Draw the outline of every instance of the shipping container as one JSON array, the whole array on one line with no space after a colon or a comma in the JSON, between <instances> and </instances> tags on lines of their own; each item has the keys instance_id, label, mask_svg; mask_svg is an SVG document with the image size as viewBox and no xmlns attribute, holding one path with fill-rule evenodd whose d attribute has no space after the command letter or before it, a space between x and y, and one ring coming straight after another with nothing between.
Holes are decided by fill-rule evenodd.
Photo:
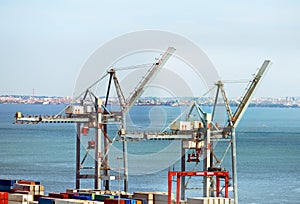
<instances>
[{"instance_id":1,"label":"shipping container","mask_svg":"<svg viewBox=\"0 0 300 204\"><path fill-rule=\"evenodd\" d=\"M55 204L54 199L55 198L45 197L40 197L38 203L39 204Z\"/></svg>"},{"instance_id":2,"label":"shipping container","mask_svg":"<svg viewBox=\"0 0 300 204\"><path fill-rule=\"evenodd\" d=\"M33 201L33 195L23 194L13 193L9 193L8 198L10 204L10 201L18 202L22 202L23 204L23 202L28 203L29 201Z\"/></svg>"},{"instance_id":3,"label":"shipping container","mask_svg":"<svg viewBox=\"0 0 300 204\"><path fill-rule=\"evenodd\" d=\"M105 194L101 195L95 195L94 199L95 198L94 200L101 201L105 201L105 199L113 199L116 197L114 195L110 195Z\"/></svg>"},{"instance_id":4,"label":"shipping container","mask_svg":"<svg viewBox=\"0 0 300 204\"><path fill-rule=\"evenodd\" d=\"M11 188L11 186L6 186L0 185L0 191L3 192L10 192Z\"/></svg>"},{"instance_id":5,"label":"shipping container","mask_svg":"<svg viewBox=\"0 0 300 204\"><path fill-rule=\"evenodd\" d=\"M13 186L16 182L16 180L6 179L0 179L0 186Z\"/></svg>"},{"instance_id":6,"label":"shipping container","mask_svg":"<svg viewBox=\"0 0 300 204\"><path fill-rule=\"evenodd\" d=\"M0 192L0 200L8 200L8 192Z\"/></svg>"},{"instance_id":7,"label":"shipping container","mask_svg":"<svg viewBox=\"0 0 300 204\"><path fill-rule=\"evenodd\" d=\"M104 200L104 204L130 204L130 201L121 199L122 198L118 199L114 199L108 198Z\"/></svg>"}]
</instances>

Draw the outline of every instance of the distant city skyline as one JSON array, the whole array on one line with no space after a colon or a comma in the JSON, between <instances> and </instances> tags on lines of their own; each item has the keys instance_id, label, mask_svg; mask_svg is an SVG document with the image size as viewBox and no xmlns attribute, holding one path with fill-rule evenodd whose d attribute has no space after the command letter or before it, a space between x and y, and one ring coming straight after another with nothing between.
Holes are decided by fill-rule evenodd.
<instances>
[{"instance_id":1,"label":"distant city skyline","mask_svg":"<svg viewBox=\"0 0 300 204\"><path fill-rule=\"evenodd\" d=\"M0 8L0 45L0 77L0 94L32 95L34 89L35 95L62 96L72 96L77 77L85 62L94 51L106 42L126 33L142 30L161 30L175 33L184 36L200 47L209 57L223 80L232 80L249 79L266 58L273 62L254 97L272 97L299 96L300 94L297 84L300 73L298 67L300 63L299 55L300 51L300 2L295 0L279 1L200 1L193 0L188 2L176 1L111 1L107 2L75 0L71 2L54 0L49 2L29 0L27 1L2 1ZM232 91L232 96L240 96L245 84L239 85L239 89L228 87ZM102 73L94 73L100 77Z\"/></svg>"},{"instance_id":2,"label":"distant city skyline","mask_svg":"<svg viewBox=\"0 0 300 204\"><path fill-rule=\"evenodd\" d=\"M201 105L208 106L212 106L215 102L215 97L152 97L141 97L136 101L135 105L140 106L186 106L190 105L192 101L195 101ZM0 95L0 104L41 104L45 105L52 104L69 104L80 103L79 99L75 99L71 97L44 96L32 96L10 95ZM269 97L255 97L250 101L250 106L259 107L278 107L289 108L291 107L296 108L300 108L300 97L283 97L279 98ZM232 106L237 106L240 102L240 98L228 98L228 103ZM119 102L118 97L110 97L108 101L109 104L118 106ZM224 100L220 97L219 98L217 104L224 104ZM103 103L106 97L102 96L103 101Z\"/></svg>"}]
</instances>

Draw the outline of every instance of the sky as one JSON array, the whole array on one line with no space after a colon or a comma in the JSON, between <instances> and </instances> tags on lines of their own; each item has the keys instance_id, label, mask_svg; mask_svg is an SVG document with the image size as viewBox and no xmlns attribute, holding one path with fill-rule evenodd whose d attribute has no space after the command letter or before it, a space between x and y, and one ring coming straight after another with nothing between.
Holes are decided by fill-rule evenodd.
<instances>
[{"instance_id":1,"label":"sky","mask_svg":"<svg viewBox=\"0 0 300 204\"><path fill-rule=\"evenodd\" d=\"M273 97L300 96L298 85L300 73L300 2L295 0L275 1L261 1L257 0L245 1L206 1L198 0L182 1L130 0L122 1L70 0L34 1L0 0L0 95L11 94L32 95L33 89L36 95L63 96L72 96L76 80L82 67L92 53L103 44L117 37L130 32L145 30L160 30L175 33L187 38L200 47L207 55L213 63L222 79L230 80L249 79L266 58L272 60L272 64L262 82L256 94L257 97Z\"/></svg>"}]
</instances>

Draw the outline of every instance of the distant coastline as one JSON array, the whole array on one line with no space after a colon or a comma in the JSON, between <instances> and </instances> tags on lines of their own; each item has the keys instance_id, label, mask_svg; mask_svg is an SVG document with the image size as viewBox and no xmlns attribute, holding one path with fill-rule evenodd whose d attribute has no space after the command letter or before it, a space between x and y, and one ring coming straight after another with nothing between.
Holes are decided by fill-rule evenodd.
<instances>
[{"instance_id":1,"label":"distant coastline","mask_svg":"<svg viewBox=\"0 0 300 204\"><path fill-rule=\"evenodd\" d=\"M0 104L41 104L45 105L52 104L67 104L74 103L74 99L71 97L46 96L39 96L17 95L0 95ZM198 98L186 97L177 98L167 97L141 97L136 103L135 105L140 106L183 106L187 105L191 103L191 101L195 100L201 105L206 106L210 106L214 104L214 99L207 97ZM300 97L278 97L280 98L272 97L262 97L260 98L253 98L249 106L250 107L263 107L286 108L300 108ZM232 106L238 106L240 98L230 98L228 103ZM118 104L118 98L109 98L109 104ZM224 101L220 100L217 105L222 105ZM104 99L106 97L100 97ZM77 103L80 101L76 101Z\"/></svg>"}]
</instances>

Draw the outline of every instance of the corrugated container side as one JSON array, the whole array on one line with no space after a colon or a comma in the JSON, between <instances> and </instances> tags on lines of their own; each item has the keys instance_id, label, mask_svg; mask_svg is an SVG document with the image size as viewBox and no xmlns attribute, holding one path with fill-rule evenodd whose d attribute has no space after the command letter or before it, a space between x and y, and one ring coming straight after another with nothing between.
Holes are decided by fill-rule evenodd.
<instances>
[{"instance_id":1,"label":"corrugated container side","mask_svg":"<svg viewBox=\"0 0 300 204\"><path fill-rule=\"evenodd\" d=\"M38 203L39 204L55 204L55 203L53 198L45 197L40 197Z\"/></svg>"},{"instance_id":2,"label":"corrugated container side","mask_svg":"<svg viewBox=\"0 0 300 204\"><path fill-rule=\"evenodd\" d=\"M187 204L208 204L208 199L206 198L187 198Z\"/></svg>"},{"instance_id":3,"label":"corrugated container side","mask_svg":"<svg viewBox=\"0 0 300 204\"><path fill-rule=\"evenodd\" d=\"M82 203L86 203L87 201L80 200L70 199L55 199L55 204L75 204Z\"/></svg>"},{"instance_id":4,"label":"corrugated container side","mask_svg":"<svg viewBox=\"0 0 300 204\"><path fill-rule=\"evenodd\" d=\"M48 196L52 198L58 198L62 199L67 198L64 194L56 193L49 193Z\"/></svg>"},{"instance_id":5,"label":"corrugated container side","mask_svg":"<svg viewBox=\"0 0 300 204\"><path fill-rule=\"evenodd\" d=\"M39 201L39 198L42 197L46 197L43 195L33 195L33 200L35 201Z\"/></svg>"},{"instance_id":6,"label":"corrugated container side","mask_svg":"<svg viewBox=\"0 0 300 204\"><path fill-rule=\"evenodd\" d=\"M12 201L8 201L8 204L28 204L30 202L26 202Z\"/></svg>"},{"instance_id":7,"label":"corrugated container side","mask_svg":"<svg viewBox=\"0 0 300 204\"><path fill-rule=\"evenodd\" d=\"M33 201L33 195L23 194L9 193L8 198L9 201L22 202L26 202L28 203L29 201Z\"/></svg>"},{"instance_id":8,"label":"corrugated container side","mask_svg":"<svg viewBox=\"0 0 300 204\"><path fill-rule=\"evenodd\" d=\"M102 201L93 201L93 204L104 204L104 202Z\"/></svg>"},{"instance_id":9,"label":"corrugated container side","mask_svg":"<svg viewBox=\"0 0 300 204\"><path fill-rule=\"evenodd\" d=\"M1 201L0 199L0 204L8 204L8 200L6 200L2 199Z\"/></svg>"},{"instance_id":10,"label":"corrugated container side","mask_svg":"<svg viewBox=\"0 0 300 204\"><path fill-rule=\"evenodd\" d=\"M38 183L34 181L22 180L18 180L17 183L20 184L34 185L39 185L39 181Z\"/></svg>"},{"instance_id":11,"label":"corrugated container side","mask_svg":"<svg viewBox=\"0 0 300 204\"><path fill-rule=\"evenodd\" d=\"M135 199L123 198L120 199L125 200L126 203L131 204L136 204L137 203Z\"/></svg>"},{"instance_id":12,"label":"corrugated container side","mask_svg":"<svg viewBox=\"0 0 300 204\"><path fill-rule=\"evenodd\" d=\"M70 196L66 193L59 193L61 194L63 199L68 199L69 197Z\"/></svg>"},{"instance_id":13,"label":"corrugated container side","mask_svg":"<svg viewBox=\"0 0 300 204\"><path fill-rule=\"evenodd\" d=\"M29 184L23 184L15 183L12 190L14 191L12 192L25 193L27 192L28 194L37 195L44 195L44 186L40 185L33 184L35 185Z\"/></svg>"},{"instance_id":14,"label":"corrugated container side","mask_svg":"<svg viewBox=\"0 0 300 204\"><path fill-rule=\"evenodd\" d=\"M16 180L6 179L0 179L0 186L13 186L16 182Z\"/></svg>"},{"instance_id":15,"label":"corrugated container side","mask_svg":"<svg viewBox=\"0 0 300 204\"><path fill-rule=\"evenodd\" d=\"M134 199L136 200L136 204L147 204L147 201L146 200L138 199Z\"/></svg>"},{"instance_id":16,"label":"corrugated container side","mask_svg":"<svg viewBox=\"0 0 300 204\"><path fill-rule=\"evenodd\" d=\"M55 204L69 204L73 203L73 201L72 203L73 199L55 199Z\"/></svg>"},{"instance_id":17,"label":"corrugated container side","mask_svg":"<svg viewBox=\"0 0 300 204\"><path fill-rule=\"evenodd\" d=\"M8 204L8 192L0 192L0 204Z\"/></svg>"},{"instance_id":18,"label":"corrugated container side","mask_svg":"<svg viewBox=\"0 0 300 204\"><path fill-rule=\"evenodd\" d=\"M153 204L153 193L147 192L134 192L133 197L135 199L139 199L144 201L148 201L147 202L146 204ZM144 202L143 204L145 204Z\"/></svg>"},{"instance_id":19,"label":"corrugated container side","mask_svg":"<svg viewBox=\"0 0 300 204\"><path fill-rule=\"evenodd\" d=\"M87 196L91 198L91 200L95 200L95 193L92 193L86 192L84 193L79 193L80 196Z\"/></svg>"},{"instance_id":20,"label":"corrugated container side","mask_svg":"<svg viewBox=\"0 0 300 204\"><path fill-rule=\"evenodd\" d=\"M93 199L89 196L85 195L75 195L71 196L72 199L85 200L91 200Z\"/></svg>"},{"instance_id":21,"label":"corrugated container side","mask_svg":"<svg viewBox=\"0 0 300 204\"><path fill-rule=\"evenodd\" d=\"M105 194L101 195L95 195L95 200L100 201L105 201L105 199L113 199L116 197L113 195L108 195Z\"/></svg>"},{"instance_id":22,"label":"corrugated container side","mask_svg":"<svg viewBox=\"0 0 300 204\"><path fill-rule=\"evenodd\" d=\"M79 196L79 194L77 193L65 193L68 195L68 199L72 199L73 196Z\"/></svg>"},{"instance_id":23,"label":"corrugated container side","mask_svg":"<svg viewBox=\"0 0 300 204\"><path fill-rule=\"evenodd\" d=\"M66 193L77 193L77 189L66 189Z\"/></svg>"},{"instance_id":24,"label":"corrugated container side","mask_svg":"<svg viewBox=\"0 0 300 204\"><path fill-rule=\"evenodd\" d=\"M8 200L8 192L0 192L0 200Z\"/></svg>"},{"instance_id":25,"label":"corrugated container side","mask_svg":"<svg viewBox=\"0 0 300 204\"><path fill-rule=\"evenodd\" d=\"M104 204L124 204L128 204L128 202L126 203L126 201L121 199L120 200L116 199L111 199L109 198L104 200Z\"/></svg>"},{"instance_id":26,"label":"corrugated container side","mask_svg":"<svg viewBox=\"0 0 300 204\"><path fill-rule=\"evenodd\" d=\"M160 203L164 202L168 202L168 194L166 193L161 192L163 193L157 193L157 194L155 193L153 197L154 204L158 203L156 202L162 202ZM174 200L174 195L172 192L171 196L171 200Z\"/></svg>"},{"instance_id":27,"label":"corrugated container side","mask_svg":"<svg viewBox=\"0 0 300 204\"><path fill-rule=\"evenodd\" d=\"M0 185L0 191L3 192L10 192L11 188L11 186L8 186Z\"/></svg>"}]
</instances>

